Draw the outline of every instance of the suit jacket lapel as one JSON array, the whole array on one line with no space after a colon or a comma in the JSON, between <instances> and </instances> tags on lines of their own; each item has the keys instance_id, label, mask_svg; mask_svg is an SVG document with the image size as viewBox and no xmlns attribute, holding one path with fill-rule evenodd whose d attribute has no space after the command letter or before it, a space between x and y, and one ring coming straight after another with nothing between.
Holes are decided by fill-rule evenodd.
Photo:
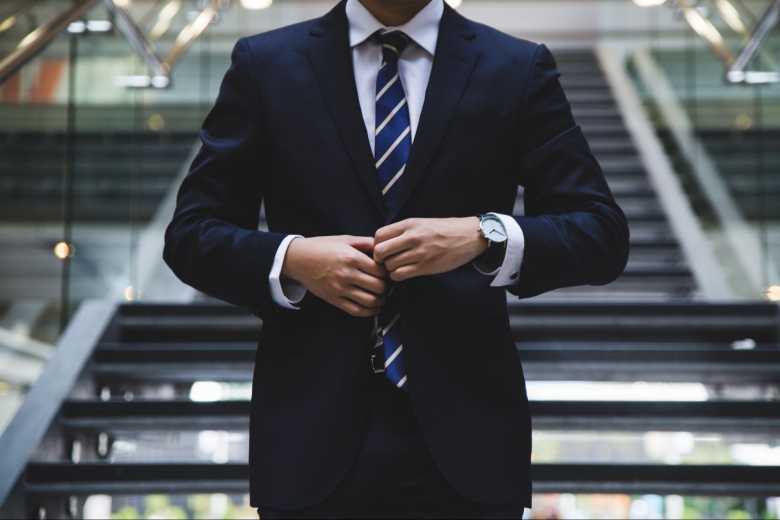
<instances>
[{"instance_id":1,"label":"suit jacket lapel","mask_svg":"<svg viewBox=\"0 0 780 520\"><path fill-rule=\"evenodd\" d=\"M432 69L419 122L399 193L400 202L398 211L385 215L384 204L355 86L353 66L348 37L348 23L344 9L346 0L341 0L310 32L313 39L306 52L342 141L352 161L354 172L381 218L387 223L394 221L412 194L415 187L428 171L453 114L469 80L478 56L473 40L476 35L466 20L445 2Z\"/></svg>"},{"instance_id":2,"label":"suit jacket lapel","mask_svg":"<svg viewBox=\"0 0 780 520\"><path fill-rule=\"evenodd\" d=\"M320 19L320 23L310 31L312 40L307 47L307 55L316 74L318 83L340 135L342 141L353 163L353 170L375 208L380 219L384 219L384 203L377 179L377 175L359 103L354 77L352 59L348 36L348 24L345 12L345 0L341 0L334 8Z\"/></svg>"},{"instance_id":3,"label":"suit jacket lapel","mask_svg":"<svg viewBox=\"0 0 780 520\"><path fill-rule=\"evenodd\" d=\"M436 154L449 122L467 85L478 56L473 40L476 35L466 19L459 14L445 2L443 15L441 20L432 69L418 126L399 192L400 203L397 211L385 218L386 223L393 222L408 201L418 183L429 172L432 160Z\"/></svg>"}]
</instances>

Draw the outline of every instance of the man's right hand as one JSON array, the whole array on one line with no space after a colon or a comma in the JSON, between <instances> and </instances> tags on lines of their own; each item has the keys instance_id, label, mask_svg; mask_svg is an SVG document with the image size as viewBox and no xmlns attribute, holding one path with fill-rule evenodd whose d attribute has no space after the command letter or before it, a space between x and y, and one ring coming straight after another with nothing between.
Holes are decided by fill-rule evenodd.
<instances>
[{"instance_id":1,"label":"man's right hand","mask_svg":"<svg viewBox=\"0 0 780 520\"><path fill-rule=\"evenodd\" d=\"M372 259L374 238L348 235L337 235L306 238L296 238L291 241L286 253L282 269L282 275L297 281L320 298L354 316L361 317L370 317L379 313L387 286L387 271L383 266Z\"/></svg>"}]
</instances>

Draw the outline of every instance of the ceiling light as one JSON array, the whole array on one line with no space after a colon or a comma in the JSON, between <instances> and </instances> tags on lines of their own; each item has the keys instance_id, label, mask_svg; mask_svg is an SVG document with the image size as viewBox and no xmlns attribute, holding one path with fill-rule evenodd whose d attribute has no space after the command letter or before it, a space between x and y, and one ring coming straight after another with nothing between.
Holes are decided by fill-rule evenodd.
<instances>
[{"instance_id":1,"label":"ceiling light","mask_svg":"<svg viewBox=\"0 0 780 520\"><path fill-rule=\"evenodd\" d=\"M16 21L16 17L15 16L11 16L0 22L0 32L3 32L9 29L15 25Z\"/></svg>"},{"instance_id":2,"label":"ceiling light","mask_svg":"<svg viewBox=\"0 0 780 520\"><path fill-rule=\"evenodd\" d=\"M741 18L739 13L732 3L727 0L718 0L717 6L722 18L735 32L746 34L748 31Z\"/></svg>"},{"instance_id":3,"label":"ceiling light","mask_svg":"<svg viewBox=\"0 0 780 520\"><path fill-rule=\"evenodd\" d=\"M245 9L252 10L259 10L267 8L271 6L274 0L241 0L241 4Z\"/></svg>"}]
</instances>

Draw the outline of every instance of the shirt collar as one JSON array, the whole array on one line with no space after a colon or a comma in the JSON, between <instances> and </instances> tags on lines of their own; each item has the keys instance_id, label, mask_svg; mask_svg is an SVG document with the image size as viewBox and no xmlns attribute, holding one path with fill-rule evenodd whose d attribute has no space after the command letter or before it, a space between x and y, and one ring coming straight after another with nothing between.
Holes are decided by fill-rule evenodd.
<instances>
[{"instance_id":1,"label":"shirt collar","mask_svg":"<svg viewBox=\"0 0 780 520\"><path fill-rule=\"evenodd\" d=\"M444 9L443 0L430 0L413 18L404 24L392 28L403 31L418 45L430 54L434 55L438 33L439 24ZM361 44L377 30L386 27L372 15L368 9L358 0L347 0L345 10L349 25L349 32L350 46L354 47Z\"/></svg>"}]
</instances>

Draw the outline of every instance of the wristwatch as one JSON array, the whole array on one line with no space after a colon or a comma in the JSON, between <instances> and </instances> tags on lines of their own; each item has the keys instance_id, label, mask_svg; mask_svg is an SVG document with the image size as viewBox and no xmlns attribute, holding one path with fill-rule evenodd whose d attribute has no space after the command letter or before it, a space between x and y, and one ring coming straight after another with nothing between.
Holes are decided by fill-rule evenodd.
<instances>
[{"instance_id":1,"label":"wristwatch","mask_svg":"<svg viewBox=\"0 0 780 520\"><path fill-rule=\"evenodd\" d=\"M478 259L479 266L486 269L491 272L497 269L502 263L507 245L508 235L503 223L498 216L493 213L486 213L476 215L479 219L479 228L482 235L488 242L488 248Z\"/></svg>"}]
</instances>

